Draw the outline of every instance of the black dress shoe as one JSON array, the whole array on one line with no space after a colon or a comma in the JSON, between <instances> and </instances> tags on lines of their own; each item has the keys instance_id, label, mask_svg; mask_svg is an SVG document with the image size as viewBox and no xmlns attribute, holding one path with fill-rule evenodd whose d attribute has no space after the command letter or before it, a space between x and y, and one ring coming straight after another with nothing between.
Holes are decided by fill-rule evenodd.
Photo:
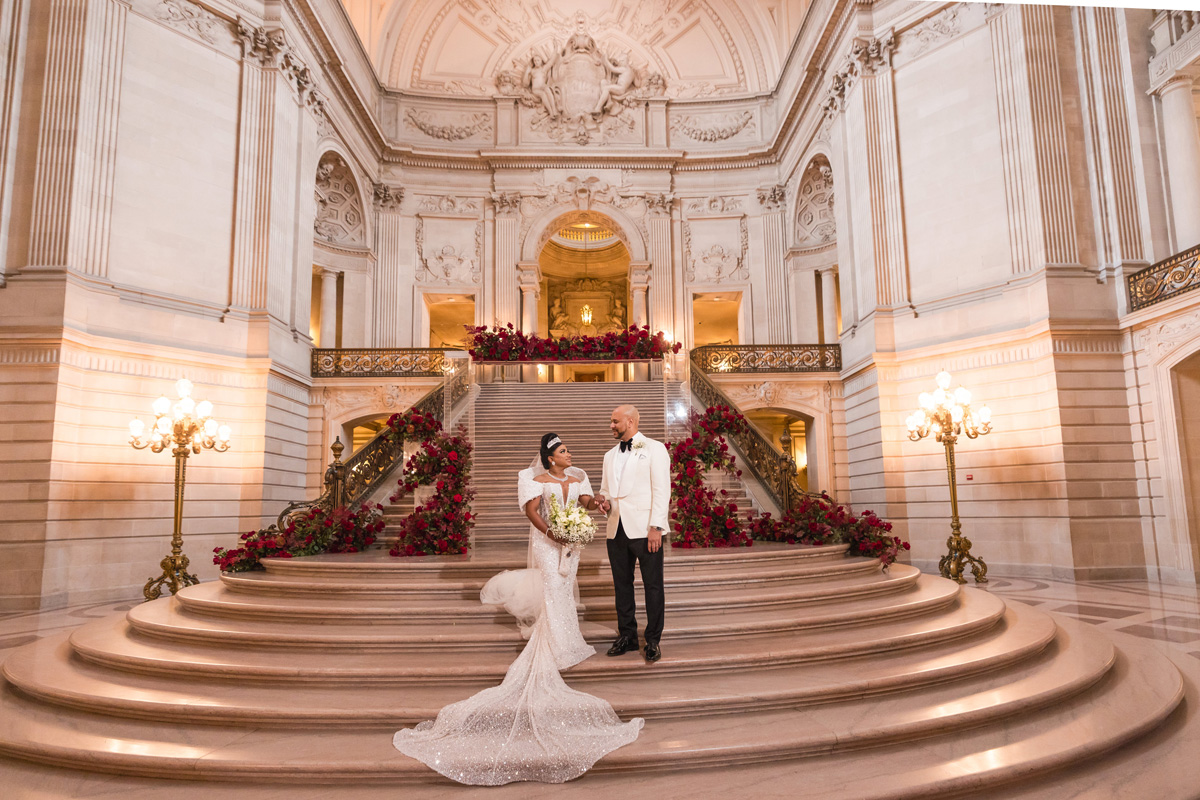
<instances>
[{"instance_id":1,"label":"black dress shoe","mask_svg":"<svg viewBox=\"0 0 1200 800\"><path fill-rule=\"evenodd\" d=\"M638 651L638 646L637 642L626 637L618 637L607 652L607 656L618 656L631 651Z\"/></svg>"},{"instance_id":2,"label":"black dress shoe","mask_svg":"<svg viewBox=\"0 0 1200 800\"><path fill-rule=\"evenodd\" d=\"M652 663L658 661L662 656L661 651L658 645L654 643L649 643L645 646L644 655L646 661Z\"/></svg>"}]
</instances>

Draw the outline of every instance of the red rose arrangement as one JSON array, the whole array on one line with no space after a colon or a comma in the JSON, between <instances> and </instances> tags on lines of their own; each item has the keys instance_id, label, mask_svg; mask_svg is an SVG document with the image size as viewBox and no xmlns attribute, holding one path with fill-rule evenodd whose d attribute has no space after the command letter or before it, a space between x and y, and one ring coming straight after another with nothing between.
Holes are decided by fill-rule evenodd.
<instances>
[{"instance_id":1,"label":"red rose arrangement","mask_svg":"<svg viewBox=\"0 0 1200 800\"><path fill-rule=\"evenodd\" d=\"M417 505L413 512L400 523L397 539L389 551L392 556L452 555L466 553L470 545L470 534L475 521L469 507L475 492L470 486L471 455L472 447L463 434L447 434L436 419L415 409L410 409L389 419L388 424L392 434L409 440L421 439L421 448L407 460L398 491L390 498L393 503L422 486L434 486L435 492L429 499Z\"/></svg>"},{"instance_id":2,"label":"red rose arrangement","mask_svg":"<svg viewBox=\"0 0 1200 800\"><path fill-rule=\"evenodd\" d=\"M707 470L716 469L738 478L741 474L723 436L746 431L748 424L743 416L727 406L708 407L703 415L692 411L689 419L691 432L688 438L668 444L672 463L673 529L672 546L683 548L752 546L752 539L744 529L736 504L726 501L726 490L718 491L703 483Z\"/></svg>"},{"instance_id":3,"label":"red rose arrangement","mask_svg":"<svg viewBox=\"0 0 1200 800\"><path fill-rule=\"evenodd\" d=\"M651 333L648 326L631 326L626 330L594 336L574 336L557 339L540 337L522 332L511 324L501 327L467 326L470 340L469 353L475 361L551 361L659 359L666 355L679 352L682 343L669 343L663 332Z\"/></svg>"},{"instance_id":4,"label":"red rose arrangement","mask_svg":"<svg viewBox=\"0 0 1200 800\"><path fill-rule=\"evenodd\" d=\"M265 529L242 534L240 546L233 548L214 548L214 563L224 572L238 572L265 569L260 560L269 557L288 558L326 553L358 552L375 543L385 524L378 512L382 507L362 505L356 509L338 508L330 511L319 507L311 508L306 514L292 519L283 531L273 525Z\"/></svg>"},{"instance_id":5,"label":"red rose arrangement","mask_svg":"<svg viewBox=\"0 0 1200 800\"><path fill-rule=\"evenodd\" d=\"M856 516L848 507L837 504L823 492L819 497L803 496L794 508L776 521L770 514L752 515L749 530L752 537L760 540L812 545L846 543L850 545L847 555L878 558L885 568L895 562L901 550L910 550L910 544L891 534L892 524L880 518L870 509Z\"/></svg>"}]
</instances>

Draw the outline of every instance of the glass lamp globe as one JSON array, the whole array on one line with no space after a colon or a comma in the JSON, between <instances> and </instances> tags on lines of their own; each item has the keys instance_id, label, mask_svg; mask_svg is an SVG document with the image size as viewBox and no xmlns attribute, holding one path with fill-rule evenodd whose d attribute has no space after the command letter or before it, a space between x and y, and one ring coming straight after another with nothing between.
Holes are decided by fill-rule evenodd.
<instances>
[{"instance_id":1,"label":"glass lamp globe","mask_svg":"<svg viewBox=\"0 0 1200 800\"><path fill-rule=\"evenodd\" d=\"M189 398L194 388L192 382L185 378L181 378L176 384L176 389L177 393L180 398Z\"/></svg>"},{"instance_id":2,"label":"glass lamp globe","mask_svg":"<svg viewBox=\"0 0 1200 800\"><path fill-rule=\"evenodd\" d=\"M152 405L152 409L156 415L161 416L167 414L171 407L171 401L165 396L161 396L156 399Z\"/></svg>"},{"instance_id":3,"label":"glass lamp globe","mask_svg":"<svg viewBox=\"0 0 1200 800\"><path fill-rule=\"evenodd\" d=\"M951 377L949 373L945 371L941 371L936 376L935 381L938 387L943 390L948 390L951 383Z\"/></svg>"}]
</instances>

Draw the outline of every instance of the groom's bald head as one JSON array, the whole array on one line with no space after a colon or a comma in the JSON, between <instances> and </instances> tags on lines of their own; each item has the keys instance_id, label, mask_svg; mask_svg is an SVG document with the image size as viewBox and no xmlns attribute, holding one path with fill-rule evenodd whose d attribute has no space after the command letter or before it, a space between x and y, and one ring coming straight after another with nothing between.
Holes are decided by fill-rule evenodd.
<instances>
[{"instance_id":1,"label":"groom's bald head","mask_svg":"<svg viewBox=\"0 0 1200 800\"><path fill-rule=\"evenodd\" d=\"M625 404L614 409L610 421L610 428L615 439L627 440L637 433L640 416L636 406Z\"/></svg>"}]
</instances>

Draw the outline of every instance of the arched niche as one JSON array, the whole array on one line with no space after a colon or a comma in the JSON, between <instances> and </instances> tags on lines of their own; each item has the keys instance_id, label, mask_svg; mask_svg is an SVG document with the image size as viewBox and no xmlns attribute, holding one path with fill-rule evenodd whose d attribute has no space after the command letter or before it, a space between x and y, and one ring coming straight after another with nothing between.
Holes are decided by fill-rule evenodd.
<instances>
[{"instance_id":1,"label":"arched niche","mask_svg":"<svg viewBox=\"0 0 1200 800\"><path fill-rule=\"evenodd\" d=\"M583 210L567 204L557 205L547 209L531 220L521 244L521 261L532 262L537 260L546 242L559 230L570 225L582 222L591 222L608 227L620 238L628 250L632 262L647 262L647 243L637 223L621 209L607 204L597 203L590 208Z\"/></svg>"}]
</instances>

